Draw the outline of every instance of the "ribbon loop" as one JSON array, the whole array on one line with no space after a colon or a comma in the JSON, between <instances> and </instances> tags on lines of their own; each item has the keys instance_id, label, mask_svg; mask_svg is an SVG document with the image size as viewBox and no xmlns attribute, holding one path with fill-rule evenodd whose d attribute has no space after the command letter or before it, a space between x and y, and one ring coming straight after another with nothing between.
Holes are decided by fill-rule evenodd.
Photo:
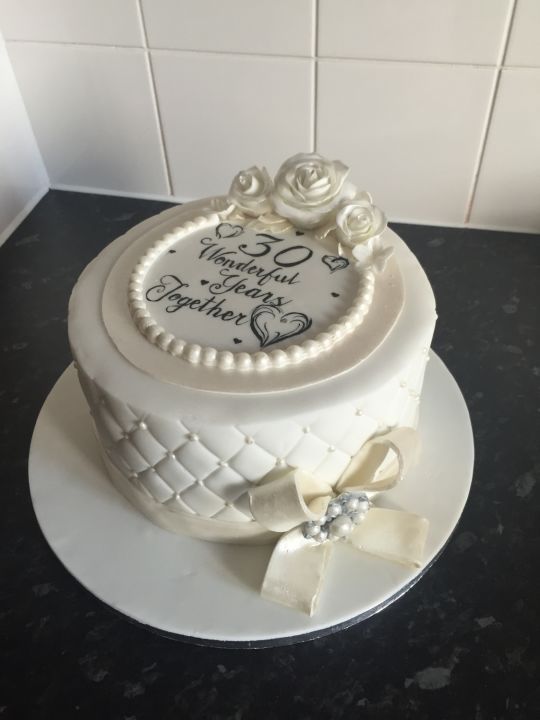
<instances>
[{"instance_id":1,"label":"ribbon loop","mask_svg":"<svg viewBox=\"0 0 540 720\"><path fill-rule=\"evenodd\" d=\"M373 492L388 490L395 486L403 477L417 460L420 446L418 433L414 429L406 427L401 427L367 441L351 462L336 486L338 490L351 489Z\"/></svg>"},{"instance_id":2,"label":"ribbon loop","mask_svg":"<svg viewBox=\"0 0 540 720\"><path fill-rule=\"evenodd\" d=\"M319 519L323 514L333 493L331 486L314 478L300 470L293 469L269 482L258 485L250 490L250 503L253 516L263 527L276 532L286 532L306 521Z\"/></svg>"}]
</instances>

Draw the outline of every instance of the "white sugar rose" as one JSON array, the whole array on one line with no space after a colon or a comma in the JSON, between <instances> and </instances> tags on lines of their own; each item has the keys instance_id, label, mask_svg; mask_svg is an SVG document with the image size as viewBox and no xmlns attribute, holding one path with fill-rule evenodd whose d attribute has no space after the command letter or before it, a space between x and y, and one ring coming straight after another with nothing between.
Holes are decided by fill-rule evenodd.
<instances>
[{"instance_id":1,"label":"white sugar rose","mask_svg":"<svg viewBox=\"0 0 540 720\"><path fill-rule=\"evenodd\" d=\"M350 169L339 161L330 161L315 153L302 154L300 153L286 160L280 168L275 178L272 199L276 212L289 220L296 226L303 229L315 228L327 221L330 215L342 201L355 197L356 190L353 185L345 181Z\"/></svg>"},{"instance_id":2,"label":"white sugar rose","mask_svg":"<svg viewBox=\"0 0 540 720\"><path fill-rule=\"evenodd\" d=\"M387 222L384 213L373 204L370 194L366 192L362 192L353 200L341 206L336 215L336 226L335 233L339 241L345 245L352 247L377 237L385 230Z\"/></svg>"},{"instance_id":3,"label":"white sugar rose","mask_svg":"<svg viewBox=\"0 0 540 720\"><path fill-rule=\"evenodd\" d=\"M266 169L254 166L239 172L234 178L228 193L227 200L243 212L248 215L256 217L269 211L273 208L269 197L273 187L272 181Z\"/></svg>"}]
</instances>

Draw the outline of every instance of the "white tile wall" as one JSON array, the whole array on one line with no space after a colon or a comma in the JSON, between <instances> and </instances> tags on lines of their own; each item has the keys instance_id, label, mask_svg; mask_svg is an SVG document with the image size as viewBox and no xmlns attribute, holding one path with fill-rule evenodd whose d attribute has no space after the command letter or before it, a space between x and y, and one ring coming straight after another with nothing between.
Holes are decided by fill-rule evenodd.
<instances>
[{"instance_id":1,"label":"white tile wall","mask_svg":"<svg viewBox=\"0 0 540 720\"><path fill-rule=\"evenodd\" d=\"M129 46L142 46L142 35L138 12L137 0L0 0L0 23L4 36L8 40L27 40L72 43L84 43Z\"/></svg>"},{"instance_id":2,"label":"white tile wall","mask_svg":"<svg viewBox=\"0 0 540 720\"><path fill-rule=\"evenodd\" d=\"M412 221L459 224L465 216L470 188L495 75L491 68L410 63L347 62L321 61L319 65L317 148L322 154L347 159L352 168L352 179L376 196L377 203L386 209L390 216ZM346 97L346 112L341 111Z\"/></svg>"},{"instance_id":3,"label":"white tile wall","mask_svg":"<svg viewBox=\"0 0 540 720\"><path fill-rule=\"evenodd\" d=\"M515 13L506 59L506 65L529 66L540 67L540 0L518 0Z\"/></svg>"},{"instance_id":4,"label":"white tile wall","mask_svg":"<svg viewBox=\"0 0 540 720\"><path fill-rule=\"evenodd\" d=\"M471 217L472 224L493 226L503 228L515 228L539 232L540 225L540 69L520 69L504 69L501 77L497 99L480 174Z\"/></svg>"},{"instance_id":5,"label":"white tile wall","mask_svg":"<svg viewBox=\"0 0 540 720\"><path fill-rule=\"evenodd\" d=\"M142 0L149 45L154 48L240 53L295 55L308 56L312 54L314 12L314 0L195 0Z\"/></svg>"},{"instance_id":6,"label":"white tile wall","mask_svg":"<svg viewBox=\"0 0 540 720\"><path fill-rule=\"evenodd\" d=\"M48 189L48 177L35 140L6 50L4 42L0 35L0 215L0 245L6 239Z\"/></svg>"},{"instance_id":7,"label":"white tile wall","mask_svg":"<svg viewBox=\"0 0 540 720\"><path fill-rule=\"evenodd\" d=\"M286 155L315 148L349 162L357 180L375 193L392 218L461 225L467 223L540 231L538 204L539 130L540 0L256 0L46 0L0 0L0 24L9 39L8 47L34 132L53 185L184 199L226 191L232 174L245 164L266 163L273 171ZM513 196L510 210L500 199Z\"/></svg>"},{"instance_id":8,"label":"white tile wall","mask_svg":"<svg viewBox=\"0 0 540 720\"><path fill-rule=\"evenodd\" d=\"M142 50L122 50L102 47L26 44L10 44L10 55L43 157L53 185L82 187L130 193L166 194L168 189L163 159L161 154L158 125L153 107L146 57Z\"/></svg>"},{"instance_id":9,"label":"white tile wall","mask_svg":"<svg viewBox=\"0 0 540 720\"><path fill-rule=\"evenodd\" d=\"M298 59L224 55L186 54L153 51L152 56L158 99L175 195L186 198L202 197L226 192L235 173L242 167L258 163L275 169L284 158L301 150L309 150L312 146L312 102L311 61Z\"/></svg>"},{"instance_id":10,"label":"white tile wall","mask_svg":"<svg viewBox=\"0 0 540 720\"><path fill-rule=\"evenodd\" d=\"M321 56L395 60L407 60L458 63L496 63L503 42L504 30L512 0L319 0L319 52Z\"/></svg>"}]
</instances>

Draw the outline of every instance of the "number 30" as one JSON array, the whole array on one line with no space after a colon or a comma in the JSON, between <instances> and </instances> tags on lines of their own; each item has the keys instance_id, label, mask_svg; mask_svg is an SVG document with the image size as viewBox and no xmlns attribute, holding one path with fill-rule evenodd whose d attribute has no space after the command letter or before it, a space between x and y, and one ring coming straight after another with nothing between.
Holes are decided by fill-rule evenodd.
<instances>
[{"instance_id":1,"label":"number 30","mask_svg":"<svg viewBox=\"0 0 540 720\"><path fill-rule=\"evenodd\" d=\"M292 267L303 263L310 259L314 252L308 247L301 245L296 245L281 250L274 255L273 259L276 264L282 267ZM246 243L239 245L239 250L245 254L252 257L261 257L266 255L272 250L271 245L284 240L264 233L258 233L258 237L267 238L264 240L259 240L254 247L261 249L256 252L253 248L250 252ZM282 258L293 252L293 259L288 261Z\"/></svg>"}]
</instances>

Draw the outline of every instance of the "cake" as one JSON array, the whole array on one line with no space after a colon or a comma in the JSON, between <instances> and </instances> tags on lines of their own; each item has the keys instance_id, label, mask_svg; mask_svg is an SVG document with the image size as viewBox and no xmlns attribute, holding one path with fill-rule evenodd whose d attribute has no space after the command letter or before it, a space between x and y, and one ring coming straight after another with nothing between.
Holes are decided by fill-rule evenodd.
<instances>
[{"instance_id":1,"label":"cake","mask_svg":"<svg viewBox=\"0 0 540 720\"><path fill-rule=\"evenodd\" d=\"M336 511L343 518L332 526L328 504L370 448L385 446L380 468L402 460L396 434L417 427L422 384L436 318L434 295L420 264L402 240L386 226L385 217L367 192L360 192L349 182L347 166L314 153L297 155L284 162L273 180L264 168L252 167L237 174L227 195L191 202L168 210L140 224L105 248L84 270L73 291L69 308L69 339L80 382L89 405L108 476L117 489L146 517L167 530L217 542L258 543L279 539L288 523L260 522L270 513L280 516L279 504L293 486L303 496L299 500L307 519L299 532L310 547L324 547L323 539L348 535L354 510L363 507L356 525L365 517L373 493L341 493Z\"/></svg>"}]
</instances>

